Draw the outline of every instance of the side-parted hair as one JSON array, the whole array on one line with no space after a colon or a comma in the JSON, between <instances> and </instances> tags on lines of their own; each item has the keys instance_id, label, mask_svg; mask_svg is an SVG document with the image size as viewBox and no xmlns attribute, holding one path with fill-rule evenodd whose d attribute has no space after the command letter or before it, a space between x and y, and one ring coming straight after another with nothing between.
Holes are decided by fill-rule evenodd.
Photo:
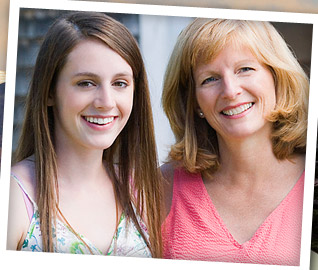
<instances>
[{"instance_id":1,"label":"side-parted hair","mask_svg":"<svg viewBox=\"0 0 318 270\"><path fill-rule=\"evenodd\" d=\"M290 159L294 153L305 153L307 124L307 112L309 92L309 81L307 76L284 40L273 26L267 22L198 18L188 25L180 34L171 56L166 70L162 98L163 107L175 136L176 142L171 148L169 159L184 167L190 172L200 172L210 175L219 168L219 149L215 130L211 128L207 121L199 117L196 110L197 105L193 72L199 63L205 63L214 59L227 44L246 47L250 50L260 63L265 65L271 72L274 78L276 94L276 108L267 119L273 123L271 136L273 151L277 159Z\"/></svg>"},{"instance_id":2,"label":"side-parted hair","mask_svg":"<svg viewBox=\"0 0 318 270\"><path fill-rule=\"evenodd\" d=\"M39 208L44 251L54 252L53 247L52 227L56 221L58 200L57 164L54 143L54 120L52 107L48 106L49 97L55 96L55 89L58 77L67 60L68 56L75 46L84 40L91 39L99 40L120 55L132 67L134 82L134 94L132 111L127 123L111 147L103 151L103 158L106 162L107 169L114 183L116 197L124 212L135 225L149 247L153 257L161 257L160 211L161 191L154 134L152 115L147 78L142 57L135 39L125 26L105 14L94 12L73 12L58 18L49 29L40 48L36 63L27 98L25 118L16 156L16 163L34 154L35 159L36 191L36 198ZM133 203L139 216L145 216L149 235L149 241L142 232L135 213Z\"/></svg>"}]
</instances>

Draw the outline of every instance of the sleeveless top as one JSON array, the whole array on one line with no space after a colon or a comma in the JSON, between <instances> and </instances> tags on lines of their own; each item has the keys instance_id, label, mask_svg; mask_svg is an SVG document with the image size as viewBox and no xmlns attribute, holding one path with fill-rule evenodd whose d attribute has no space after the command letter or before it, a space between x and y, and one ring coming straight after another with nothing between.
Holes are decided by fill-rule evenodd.
<instances>
[{"instance_id":1,"label":"sleeveless top","mask_svg":"<svg viewBox=\"0 0 318 270\"><path fill-rule=\"evenodd\" d=\"M206 189L200 174L190 174L181 168L177 168L174 173L173 194L171 209L162 226L164 249L164 258L227 262L284 265L299 265L300 261L300 253L303 199L304 176L304 172L292 189L271 214L265 220L255 233L251 239L242 244L238 243L227 229L224 223L218 213Z\"/></svg>"},{"instance_id":2,"label":"sleeveless top","mask_svg":"<svg viewBox=\"0 0 318 270\"><path fill-rule=\"evenodd\" d=\"M104 255L127 256L132 257L151 257L151 253L144 240L132 221L128 221L127 217L123 212L120 218L118 226L113 238L107 254ZM61 253L84 254L91 254L89 250L83 242L74 234L69 226L58 219L56 221L56 228L53 229L54 252ZM42 239L41 235L39 213L37 205L33 199L29 195L23 186L21 182L15 175L11 174L11 175L16 181L22 190L28 213L30 213L27 200L32 203L33 209L31 209L30 222L29 228L21 249L23 251L42 251ZM79 236L81 237L89 247L94 255L102 255L104 254L86 238L82 235ZM148 238L147 230L140 217L137 217L138 221L145 236Z\"/></svg>"}]
</instances>

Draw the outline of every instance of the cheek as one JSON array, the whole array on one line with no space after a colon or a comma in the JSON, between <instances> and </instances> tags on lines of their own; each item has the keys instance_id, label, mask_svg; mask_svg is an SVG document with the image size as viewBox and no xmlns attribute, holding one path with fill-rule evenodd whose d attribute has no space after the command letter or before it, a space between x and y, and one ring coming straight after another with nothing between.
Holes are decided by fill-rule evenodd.
<instances>
[{"instance_id":1,"label":"cheek","mask_svg":"<svg viewBox=\"0 0 318 270\"><path fill-rule=\"evenodd\" d=\"M274 109L276 106L276 93L275 88L272 95L272 108Z\"/></svg>"},{"instance_id":2,"label":"cheek","mask_svg":"<svg viewBox=\"0 0 318 270\"><path fill-rule=\"evenodd\" d=\"M120 97L120 108L122 112L123 116L129 118L130 115L132 111L134 98L134 92L132 91L130 92L125 94L124 96Z\"/></svg>"},{"instance_id":3,"label":"cheek","mask_svg":"<svg viewBox=\"0 0 318 270\"><path fill-rule=\"evenodd\" d=\"M276 103L276 89L274 79L271 72L267 70L262 73L259 74L253 81L251 89L254 89L254 95L259 98L263 107L264 105L263 111L264 109L267 113L275 109Z\"/></svg>"},{"instance_id":4,"label":"cheek","mask_svg":"<svg viewBox=\"0 0 318 270\"><path fill-rule=\"evenodd\" d=\"M197 90L196 90L195 94L196 102L199 108L200 107L202 110L204 98L202 97L204 96L202 92L203 91Z\"/></svg>"},{"instance_id":5,"label":"cheek","mask_svg":"<svg viewBox=\"0 0 318 270\"><path fill-rule=\"evenodd\" d=\"M197 90L196 93L196 97L197 105L204 111L208 109L210 110L215 107L216 99L215 95L210 91L201 90Z\"/></svg>"},{"instance_id":6,"label":"cheek","mask_svg":"<svg viewBox=\"0 0 318 270\"><path fill-rule=\"evenodd\" d=\"M274 81L271 76L271 78L272 80L269 79L268 82L266 89L267 89L265 97L266 100L269 108L269 110L274 110L276 106L276 88L274 82Z\"/></svg>"},{"instance_id":7,"label":"cheek","mask_svg":"<svg viewBox=\"0 0 318 270\"><path fill-rule=\"evenodd\" d=\"M53 107L55 116L59 118L61 122L62 121L65 122L72 121L80 115L87 107L90 102L90 97L86 95L77 95L71 94L67 91L64 91L62 95L57 95L55 102L55 104Z\"/></svg>"},{"instance_id":8,"label":"cheek","mask_svg":"<svg viewBox=\"0 0 318 270\"><path fill-rule=\"evenodd\" d=\"M131 102L129 103L127 103L125 107L125 113L127 118L129 118L132 111L133 105L133 103Z\"/></svg>"},{"instance_id":9,"label":"cheek","mask_svg":"<svg viewBox=\"0 0 318 270\"><path fill-rule=\"evenodd\" d=\"M74 97L75 96L68 97L70 96L64 96L62 100L59 100L59 102L57 102L57 109L62 113L67 114L78 113L85 108L85 104L86 104L88 99L83 99L83 98L78 96Z\"/></svg>"}]
</instances>

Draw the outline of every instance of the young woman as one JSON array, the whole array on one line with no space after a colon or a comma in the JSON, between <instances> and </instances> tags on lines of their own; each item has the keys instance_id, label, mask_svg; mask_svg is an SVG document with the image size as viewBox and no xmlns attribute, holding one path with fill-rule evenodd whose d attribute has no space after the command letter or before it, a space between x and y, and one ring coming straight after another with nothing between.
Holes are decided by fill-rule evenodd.
<instances>
[{"instance_id":1,"label":"young woman","mask_svg":"<svg viewBox=\"0 0 318 270\"><path fill-rule=\"evenodd\" d=\"M163 106L177 141L171 148L170 161L161 168L168 181L165 188L166 216L163 226L164 258L170 258L232 262L290 265L299 265L304 175L304 158L306 138L308 92L308 80L304 72L282 38L271 24L264 22L241 21L214 19L196 19L180 35L171 57L166 73L163 96Z\"/></svg>"},{"instance_id":2,"label":"young woman","mask_svg":"<svg viewBox=\"0 0 318 270\"><path fill-rule=\"evenodd\" d=\"M127 256L160 257L161 253L160 232L160 184L158 176L152 117L146 74L140 51L131 33L120 23L101 13L75 12L58 19L50 28L39 51L27 101L26 114L15 162L12 171L8 234L8 249L74 253L84 253Z\"/></svg>"}]
</instances>

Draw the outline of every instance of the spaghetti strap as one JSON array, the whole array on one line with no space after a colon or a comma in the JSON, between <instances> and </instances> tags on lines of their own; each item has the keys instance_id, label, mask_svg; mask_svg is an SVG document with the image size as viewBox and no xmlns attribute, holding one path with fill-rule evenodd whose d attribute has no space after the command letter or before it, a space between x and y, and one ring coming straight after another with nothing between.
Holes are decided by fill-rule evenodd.
<instances>
[{"instance_id":1,"label":"spaghetti strap","mask_svg":"<svg viewBox=\"0 0 318 270\"><path fill-rule=\"evenodd\" d=\"M34 211L35 207L36 209L36 204L35 202L28 193L21 182L18 177L11 172L11 175L12 177L17 183L21 189L23 193L23 197L26 207L29 219L31 221Z\"/></svg>"}]
</instances>

